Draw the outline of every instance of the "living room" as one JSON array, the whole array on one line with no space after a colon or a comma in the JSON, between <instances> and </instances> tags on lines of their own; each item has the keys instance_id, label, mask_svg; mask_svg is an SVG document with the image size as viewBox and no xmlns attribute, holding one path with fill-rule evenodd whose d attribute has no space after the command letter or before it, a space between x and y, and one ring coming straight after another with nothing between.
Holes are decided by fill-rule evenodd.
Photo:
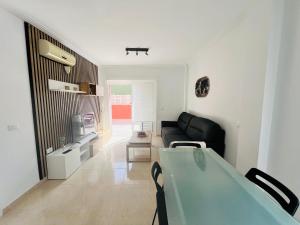
<instances>
[{"instance_id":1,"label":"living room","mask_svg":"<svg viewBox=\"0 0 300 225\"><path fill-rule=\"evenodd\" d=\"M164 191L168 224L206 224L211 219L211 224L267 224L265 218L277 220L273 224L299 224L300 210L287 213L260 193L256 193L258 189L244 177L251 168L257 168L279 181L296 196L300 198L300 184L297 172L299 168L298 134L299 112L298 95L299 67L300 3L296 0L275 0L253 1L248 0L149 2L142 1L86 2L53 1L49 2L8 0L0 0L1 49L0 53L2 81L1 86L1 147L0 225L17 224L151 224L155 210L159 213L154 224L166 224L157 197L157 190L151 176L151 169L156 161L160 164L165 187ZM192 176L209 180L202 172L209 172L211 163L219 163L232 178L219 171L215 182L233 178L263 206L251 205L252 200L242 202L243 196L239 194L240 207L233 201L224 203L221 207L206 202L207 208L201 205L201 198L191 197L198 186L182 192L177 175L182 173L173 165L184 165L189 173L188 156L177 162L173 153L182 150L167 150L170 146L161 132L163 121L169 121L167 127L176 127L185 131L183 140L171 139L175 141L201 142L201 149L214 149L193 154L199 158L198 171L183 179L193 185ZM110 85L116 81L139 82L152 81L155 87L155 103L154 116L150 131L142 122L137 130L147 130L146 135L152 139L141 142L134 137L111 143L112 128L110 94ZM85 121L89 120L96 124L96 128L91 127L98 139L88 137L87 143L92 146L91 155L65 178L51 179L48 157L60 149L74 151L64 147L72 142L72 116L75 112L85 114ZM215 154L217 148L208 141L200 140L187 131L189 127L198 126L191 122L197 118L212 121L212 126L224 131L224 137L220 139L224 153ZM69 67L43 55L34 38L47 40L75 58L76 64ZM49 79L70 84L73 89L51 90ZM211 189L198 189L208 196L218 185L228 191L228 186L211 182ZM182 112L192 114L186 127L179 125ZM229 209L243 214L252 211L251 218L236 218ZM139 147L147 162L133 162ZM171 182L179 189L177 198L169 192ZM213 216L208 214L199 219L209 208L220 211ZM211 201L220 202L222 191L218 190ZM90 90L89 96L82 96L84 83ZM190 207L195 204L203 210L197 214ZM172 208L170 201L178 199L177 203L178 208ZM169 183L168 175L176 179ZM39 87L35 81L46 84ZM204 156L207 164L201 164ZM183 196L191 200L185 203ZM129 149L127 159L126 145ZM86 142L79 145L85 147Z\"/></svg>"}]
</instances>

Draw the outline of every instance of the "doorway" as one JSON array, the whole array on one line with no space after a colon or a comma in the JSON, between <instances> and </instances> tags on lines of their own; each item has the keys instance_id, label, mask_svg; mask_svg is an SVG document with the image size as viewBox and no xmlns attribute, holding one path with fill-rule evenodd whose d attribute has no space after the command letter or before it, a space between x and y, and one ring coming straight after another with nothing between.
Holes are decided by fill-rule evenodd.
<instances>
[{"instance_id":1,"label":"doorway","mask_svg":"<svg viewBox=\"0 0 300 225\"><path fill-rule=\"evenodd\" d=\"M130 84L123 84L125 85L118 84L114 84L116 85L111 85L111 99L112 117L112 121L114 122L118 122L131 123L132 115L132 100L131 102L132 94L132 88Z\"/></svg>"},{"instance_id":2,"label":"doorway","mask_svg":"<svg viewBox=\"0 0 300 225\"><path fill-rule=\"evenodd\" d=\"M110 96L109 100L110 104L110 114L112 133L112 141L118 141L130 138L133 131L143 130L146 129L151 131L156 135L156 81L146 80L140 81L136 80L132 80L122 81L112 80L114 81L108 81L108 84L110 92Z\"/></svg>"},{"instance_id":3,"label":"doorway","mask_svg":"<svg viewBox=\"0 0 300 225\"><path fill-rule=\"evenodd\" d=\"M131 125L132 123L132 87L130 83L121 83L116 82L111 84L110 87L111 118L112 124L112 138L116 139L117 140L130 137L132 133Z\"/></svg>"}]
</instances>

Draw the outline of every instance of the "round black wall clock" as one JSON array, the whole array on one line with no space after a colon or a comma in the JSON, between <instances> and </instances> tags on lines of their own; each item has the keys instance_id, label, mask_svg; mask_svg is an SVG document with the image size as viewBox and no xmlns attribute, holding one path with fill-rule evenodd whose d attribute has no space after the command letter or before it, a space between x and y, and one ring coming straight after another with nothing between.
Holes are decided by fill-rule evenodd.
<instances>
[{"instance_id":1,"label":"round black wall clock","mask_svg":"<svg viewBox=\"0 0 300 225\"><path fill-rule=\"evenodd\" d=\"M203 77L197 80L196 84L195 85L195 95L198 97L206 97L208 95L210 87L210 81L208 77L206 76L204 77Z\"/></svg>"}]
</instances>

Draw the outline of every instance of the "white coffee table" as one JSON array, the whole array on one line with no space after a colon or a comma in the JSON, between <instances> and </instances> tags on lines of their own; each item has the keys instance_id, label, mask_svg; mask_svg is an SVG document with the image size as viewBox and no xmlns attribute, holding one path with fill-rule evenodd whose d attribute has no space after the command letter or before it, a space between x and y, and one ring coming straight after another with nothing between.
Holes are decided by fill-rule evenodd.
<instances>
[{"instance_id":1,"label":"white coffee table","mask_svg":"<svg viewBox=\"0 0 300 225\"><path fill-rule=\"evenodd\" d=\"M146 137L138 137L137 132L133 132L133 134L126 146L126 150L127 162L150 162L151 160L151 152L152 140L152 136L151 132L146 132ZM149 148L149 159L145 160L139 160L133 161L135 160L130 160L129 155L129 149L131 148Z\"/></svg>"}]
</instances>

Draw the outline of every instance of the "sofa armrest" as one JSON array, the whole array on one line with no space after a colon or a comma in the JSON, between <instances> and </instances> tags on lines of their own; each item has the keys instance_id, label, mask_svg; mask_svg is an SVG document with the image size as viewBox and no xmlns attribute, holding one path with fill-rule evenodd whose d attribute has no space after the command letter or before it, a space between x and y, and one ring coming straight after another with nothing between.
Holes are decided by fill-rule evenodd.
<instances>
[{"instance_id":1,"label":"sofa armrest","mask_svg":"<svg viewBox=\"0 0 300 225\"><path fill-rule=\"evenodd\" d=\"M161 121L161 125L162 129L164 127L177 127L178 125L177 121Z\"/></svg>"}]
</instances>

